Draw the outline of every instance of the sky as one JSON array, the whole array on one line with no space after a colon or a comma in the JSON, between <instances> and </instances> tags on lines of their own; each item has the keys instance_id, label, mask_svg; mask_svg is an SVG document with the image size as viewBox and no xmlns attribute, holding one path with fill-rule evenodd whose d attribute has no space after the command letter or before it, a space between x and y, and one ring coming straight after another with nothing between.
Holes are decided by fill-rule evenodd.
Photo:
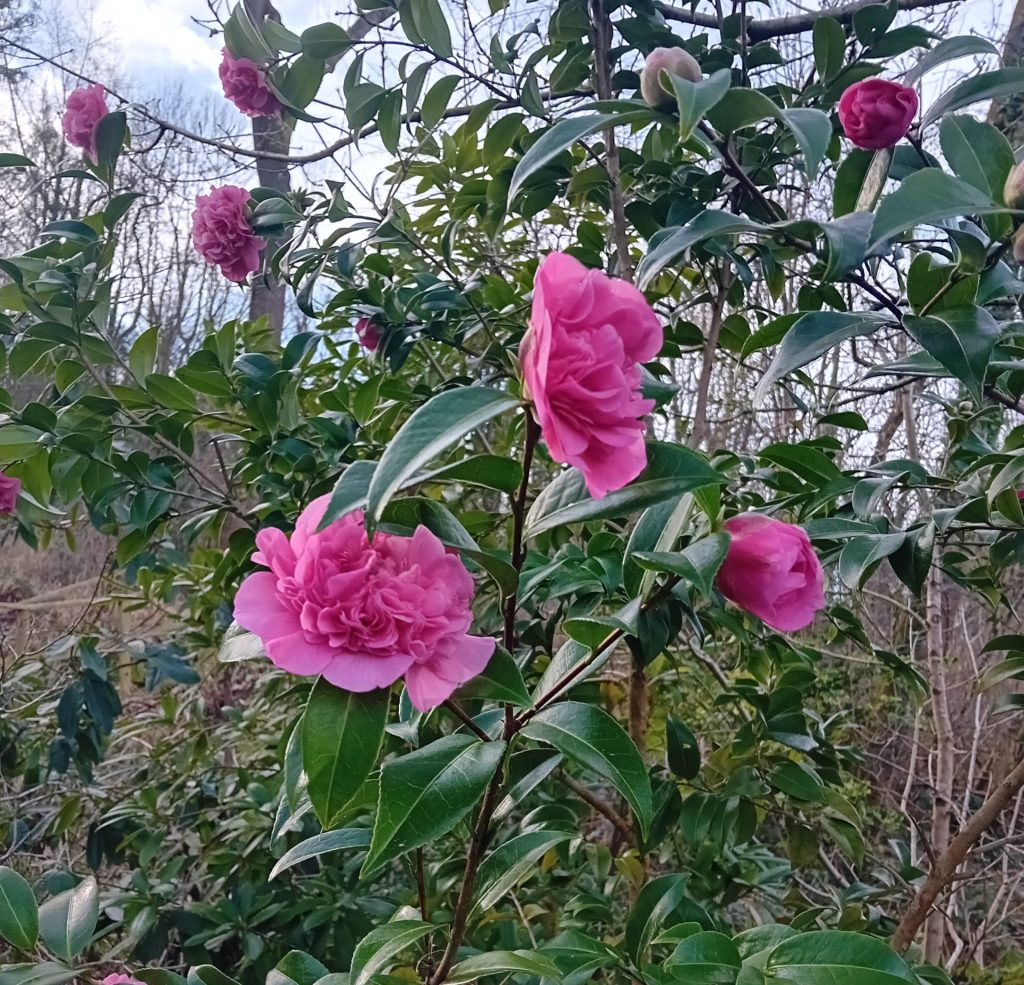
<instances>
[{"instance_id":1,"label":"sky","mask_svg":"<svg viewBox=\"0 0 1024 985\"><path fill-rule=\"evenodd\" d=\"M118 52L125 74L142 88L158 90L169 78L186 80L189 85L219 92L216 74L221 38L212 36L192 20L209 14L206 0L96 0L96 23L101 33L108 35L111 46ZM1012 12L1013 0L960 0L954 12L954 33L979 33L992 38L994 23L1004 29ZM275 0L285 24L298 32L307 26L327 20L337 20L338 2L329 0ZM815 7L814 0L786 0L775 5L780 13L795 13ZM82 0L58 0L58 4L74 7ZM687 29L675 24L680 32Z\"/></svg>"}]
</instances>

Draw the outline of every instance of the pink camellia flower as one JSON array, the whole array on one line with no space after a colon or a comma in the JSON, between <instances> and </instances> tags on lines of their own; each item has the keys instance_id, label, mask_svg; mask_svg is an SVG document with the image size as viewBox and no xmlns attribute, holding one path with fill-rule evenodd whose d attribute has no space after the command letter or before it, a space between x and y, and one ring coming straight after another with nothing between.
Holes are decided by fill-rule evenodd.
<instances>
[{"instance_id":1,"label":"pink camellia flower","mask_svg":"<svg viewBox=\"0 0 1024 985\"><path fill-rule=\"evenodd\" d=\"M447 553L440 539L421 525L410 538L378 532L368 541L360 511L353 512L317 531L330 497L323 496L309 504L300 516L291 538L271 527L258 532L253 560L271 570L248 575L235 598L235 619L263 640L268 657L283 670L302 675L321 675L341 689L360 692L388 686L404 675L412 704L424 712L445 701L457 687L483 671L494 651L495 640L468 635L475 584L457 556Z\"/></svg>"},{"instance_id":2,"label":"pink camellia flower","mask_svg":"<svg viewBox=\"0 0 1024 985\"><path fill-rule=\"evenodd\" d=\"M543 260L536 275L530 325L519 351L525 385L552 458L580 469L590 494L597 499L628 484L643 470L647 462L643 418L654 407L654 401L642 399L640 363L653 359L664 341L661 323L639 290L626 282L586 268L571 256L554 251Z\"/></svg>"},{"instance_id":3,"label":"pink camellia flower","mask_svg":"<svg viewBox=\"0 0 1024 985\"><path fill-rule=\"evenodd\" d=\"M374 323L372 319L367 317L363 317L358 319L355 325L355 332L359 342L364 348L371 352L376 351L380 344L381 336L379 329Z\"/></svg>"},{"instance_id":4,"label":"pink camellia flower","mask_svg":"<svg viewBox=\"0 0 1024 985\"><path fill-rule=\"evenodd\" d=\"M101 985L143 985L143 983L129 975L113 973L107 976L101 980Z\"/></svg>"},{"instance_id":5,"label":"pink camellia flower","mask_svg":"<svg viewBox=\"0 0 1024 985\"><path fill-rule=\"evenodd\" d=\"M919 107L918 95L914 89L885 79L871 78L851 85L844 91L838 106L839 118L846 135L858 148L874 150L892 147L904 137L910 128Z\"/></svg>"},{"instance_id":6,"label":"pink camellia flower","mask_svg":"<svg viewBox=\"0 0 1024 985\"><path fill-rule=\"evenodd\" d=\"M96 143L96 131L98 122L109 113L105 97L105 89L99 83L74 90L67 99L65 112L62 118L63 132L68 143L77 148L82 149L92 163L98 163Z\"/></svg>"},{"instance_id":7,"label":"pink camellia flower","mask_svg":"<svg viewBox=\"0 0 1024 985\"><path fill-rule=\"evenodd\" d=\"M717 585L724 595L741 608L752 613L774 628L783 631L799 630L812 623L816 611L825 606L823 570L806 533L801 527L754 513L733 516L724 525L731 538L726 558L717 576Z\"/></svg>"},{"instance_id":8,"label":"pink camellia flower","mask_svg":"<svg viewBox=\"0 0 1024 985\"><path fill-rule=\"evenodd\" d=\"M9 476L0 470L0 513L14 513L22 484L21 480L15 477Z\"/></svg>"},{"instance_id":9,"label":"pink camellia flower","mask_svg":"<svg viewBox=\"0 0 1024 985\"><path fill-rule=\"evenodd\" d=\"M265 72L256 62L244 57L236 58L224 47L219 74L225 96L244 114L250 117L263 117L277 115L282 107L267 84Z\"/></svg>"},{"instance_id":10,"label":"pink camellia flower","mask_svg":"<svg viewBox=\"0 0 1024 985\"><path fill-rule=\"evenodd\" d=\"M195 209L192 214L193 224L192 238L195 248L208 263L218 266L225 277L240 284L249 274L259 269L260 263L259 251L266 244L263 239L253 234L248 217L250 194L244 187L228 186L212 187L209 194L197 196Z\"/></svg>"}]
</instances>

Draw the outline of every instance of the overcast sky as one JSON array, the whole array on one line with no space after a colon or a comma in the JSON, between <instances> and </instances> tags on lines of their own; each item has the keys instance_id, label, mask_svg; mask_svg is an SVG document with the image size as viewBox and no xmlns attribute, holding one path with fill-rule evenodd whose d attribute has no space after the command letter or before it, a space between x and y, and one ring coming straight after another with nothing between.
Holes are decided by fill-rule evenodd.
<instances>
[{"instance_id":1,"label":"overcast sky","mask_svg":"<svg viewBox=\"0 0 1024 985\"><path fill-rule=\"evenodd\" d=\"M186 75L194 85L217 89L216 69L219 62L220 37L210 37L192 18L202 18L209 13L205 0L97 0L97 27L110 38L111 44L121 55L125 74L142 87L158 89L169 75ZM960 0L955 11L954 33L978 33L992 38L996 25L1004 30L1013 6L1012 0ZM314 23L336 19L340 4L335 0L275 0L286 25L297 32ZM816 6L813 0L787 0L774 6L781 12L799 12ZM78 4L82 0L60 0L68 6ZM681 32L687 28L677 25Z\"/></svg>"}]
</instances>

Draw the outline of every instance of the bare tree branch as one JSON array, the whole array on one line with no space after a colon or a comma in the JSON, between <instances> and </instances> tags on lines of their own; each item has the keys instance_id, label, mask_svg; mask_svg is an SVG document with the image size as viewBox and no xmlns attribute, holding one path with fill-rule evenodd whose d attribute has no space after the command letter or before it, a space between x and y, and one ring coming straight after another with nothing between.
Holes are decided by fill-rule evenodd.
<instances>
[{"instance_id":1,"label":"bare tree branch","mask_svg":"<svg viewBox=\"0 0 1024 985\"><path fill-rule=\"evenodd\" d=\"M877 4L880 0L854 0L843 6L801 14L763 20L750 20L747 29L747 37L754 42L776 37L801 34L811 30L817 20L823 17L832 17L844 24L851 22L855 13L865 7ZM718 16L679 8L659 1L656 6L667 19L700 27L717 30L720 26ZM958 0L899 0L900 10L926 9L960 2Z\"/></svg>"}]
</instances>

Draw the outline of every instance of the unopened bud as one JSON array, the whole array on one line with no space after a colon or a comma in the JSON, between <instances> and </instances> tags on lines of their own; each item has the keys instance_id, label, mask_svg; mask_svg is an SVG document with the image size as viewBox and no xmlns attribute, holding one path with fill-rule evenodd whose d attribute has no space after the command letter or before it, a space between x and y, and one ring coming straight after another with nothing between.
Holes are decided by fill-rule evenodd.
<instances>
[{"instance_id":1,"label":"unopened bud","mask_svg":"<svg viewBox=\"0 0 1024 985\"><path fill-rule=\"evenodd\" d=\"M1024 225L1016 231L1013 241L1013 255L1015 260L1019 263L1024 263Z\"/></svg>"},{"instance_id":2,"label":"unopened bud","mask_svg":"<svg viewBox=\"0 0 1024 985\"><path fill-rule=\"evenodd\" d=\"M1009 171L1004 187L1004 202L1008 208L1019 208L1024 207L1024 164L1017 164Z\"/></svg>"},{"instance_id":3,"label":"unopened bud","mask_svg":"<svg viewBox=\"0 0 1024 985\"><path fill-rule=\"evenodd\" d=\"M673 93L665 89L661 82L660 73L664 71L695 83L702 80L702 72L699 64L693 56L680 47L657 47L648 55L640 75L640 86L641 94L645 102L652 107L661 108L673 106L676 101Z\"/></svg>"}]
</instances>

